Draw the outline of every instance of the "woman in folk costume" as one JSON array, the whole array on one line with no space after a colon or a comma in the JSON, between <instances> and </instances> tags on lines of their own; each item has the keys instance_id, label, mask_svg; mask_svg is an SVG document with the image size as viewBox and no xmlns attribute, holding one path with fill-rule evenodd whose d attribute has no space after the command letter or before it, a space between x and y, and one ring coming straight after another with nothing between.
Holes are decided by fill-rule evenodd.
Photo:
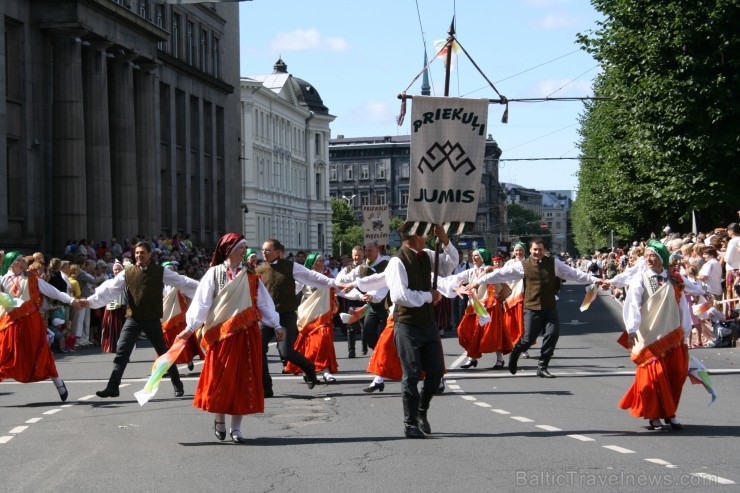
<instances>
[{"instance_id":1,"label":"woman in folk costume","mask_svg":"<svg viewBox=\"0 0 740 493\"><path fill-rule=\"evenodd\" d=\"M510 338L512 344L516 344L524 333L523 319L524 279L508 283L510 289L510 293L503 303L504 313L503 317L505 326ZM505 265L515 262L524 262L526 247L524 243L519 242L514 245L511 259L507 261ZM522 357L529 358L529 354L526 351L522 353Z\"/></svg>"},{"instance_id":2,"label":"woman in folk costume","mask_svg":"<svg viewBox=\"0 0 740 493\"><path fill-rule=\"evenodd\" d=\"M178 334L186 327L185 314L190 304L190 300L179 290L166 284L163 291L163 316L161 320L164 339L168 349L176 341ZM175 364L187 364L188 368L191 372L194 368L193 361L197 355L200 360L204 360L205 356L196 338L190 338L185 346L175 361ZM164 267L176 272L178 264L176 261L168 261L161 264Z\"/></svg>"},{"instance_id":3,"label":"woman in folk costume","mask_svg":"<svg viewBox=\"0 0 740 493\"><path fill-rule=\"evenodd\" d=\"M688 370L688 356L687 339L691 329L691 315L689 306L683 293L700 294L702 290L700 285L689 280L673 269L669 273L669 254L667 248L660 241L650 240L645 252L645 270L630 283L623 310L626 332L620 340L630 351L630 357L637 367L633 384L619 402L621 409L629 409L633 416L649 419L648 429L654 430L662 428L661 419L675 431L683 428L676 418L677 409Z\"/></svg>"},{"instance_id":4,"label":"woman in folk costume","mask_svg":"<svg viewBox=\"0 0 740 493\"><path fill-rule=\"evenodd\" d=\"M298 318L297 325L299 333L294 346L295 350L302 354L310 361L314 363L317 372L323 371L323 380L328 383L336 383L336 378L332 375L339 370L335 352L333 335L334 331L333 317L338 308L335 299L335 289L326 287L320 288L305 286L303 300L298 308ZM303 267L321 273L324 269L324 257L317 252L313 252L307 256ZM286 366L286 373L300 374L303 370L294 364L289 362Z\"/></svg>"},{"instance_id":5,"label":"woman in folk costume","mask_svg":"<svg viewBox=\"0 0 740 493\"><path fill-rule=\"evenodd\" d=\"M123 325L125 321L125 316L127 305L126 292L124 291L117 299L107 304L104 310L102 322L101 337L101 346L103 352L112 353L117 353L117 342L120 336ZM117 276L125 268L117 259L112 268L113 276Z\"/></svg>"},{"instance_id":6,"label":"woman in folk costume","mask_svg":"<svg viewBox=\"0 0 740 493\"><path fill-rule=\"evenodd\" d=\"M51 378L58 391L61 400L66 401L68 392L63 380L59 377L55 364L55 359L47 341L46 328L40 309L44 296L72 305L76 309L80 309L80 303L67 294L59 291L32 272L27 272L27 262L18 251L10 251L4 257L0 274L0 288L2 299L0 306L0 381L10 378L22 383L36 382Z\"/></svg>"},{"instance_id":7,"label":"woman in folk costume","mask_svg":"<svg viewBox=\"0 0 740 493\"><path fill-rule=\"evenodd\" d=\"M262 384L262 344L258 321L275 328L277 340L281 340L285 336L272 300L259 277L250 269L245 268L241 263L247 247L244 236L229 232L220 239L215 249L210 267L201 280L186 315L186 328L177 336L182 339L188 339L197 328L203 326L201 334L201 345L206 351L205 360L194 398L194 406L215 414L214 434L220 441L226 438L225 415L231 414L231 438L234 443L242 444L247 443L240 429L243 415L264 412L264 396Z\"/></svg>"}]
</instances>

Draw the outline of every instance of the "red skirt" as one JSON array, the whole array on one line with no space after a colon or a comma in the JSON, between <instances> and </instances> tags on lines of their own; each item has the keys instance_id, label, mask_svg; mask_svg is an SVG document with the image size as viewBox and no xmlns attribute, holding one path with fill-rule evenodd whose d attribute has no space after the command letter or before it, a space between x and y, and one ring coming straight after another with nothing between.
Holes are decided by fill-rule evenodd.
<instances>
[{"instance_id":1,"label":"red skirt","mask_svg":"<svg viewBox=\"0 0 740 493\"><path fill-rule=\"evenodd\" d=\"M103 352L112 353L117 353L117 342L120 336L123 325L125 321L126 306L121 307L113 310L105 310L103 316L101 334L101 346Z\"/></svg>"},{"instance_id":2,"label":"red skirt","mask_svg":"<svg viewBox=\"0 0 740 493\"><path fill-rule=\"evenodd\" d=\"M460 344L466 351L469 358L478 359L484 354L500 351L507 355L512 349L512 342L509 333L504 324L504 315L499 304L495 304L488 312L492 320L481 327L472 305L468 306L458 328L458 339Z\"/></svg>"},{"instance_id":3,"label":"red skirt","mask_svg":"<svg viewBox=\"0 0 740 493\"><path fill-rule=\"evenodd\" d=\"M400 360L395 345L394 340L393 317L389 315L385 329L381 333L369 361L368 372L381 377L394 380L402 378L402 369Z\"/></svg>"},{"instance_id":4,"label":"red skirt","mask_svg":"<svg viewBox=\"0 0 740 493\"><path fill-rule=\"evenodd\" d=\"M659 358L649 363L637 367L633 384L619 402L619 407L623 409L630 409L630 414L636 417L651 419L666 419L675 417L684 384L687 377L689 356L687 346L682 343Z\"/></svg>"},{"instance_id":5,"label":"red skirt","mask_svg":"<svg viewBox=\"0 0 740 493\"><path fill-rule=\"evenodd\" d=\"M503 317L505 326L512 344L516 344L524 333L523 318L523 302L519 302L511 308L504 311ZM532 344L536 344L536 338L532 343Z\"/></svg>"},{"instance_id":6,"label":"red skirt","mask_svg":"<svg viewBox=\"0 0 740 493\"><path fill-rule=\"evenodd\" d=\"M338 364L334 347L333 328L323 324L306 334L303 330L297 337L294 345L294 349L305 356L309 360L313 362L317 372L327 370L331 373L338 372ZM298 374L302 372L301 368L290 362L288 362L285 369L287 373Z\"/></svg>"},{"instance_id":7,"label":"red skirt","mask_svg":"<svg viewBox=\"0 0 740 493\"><path fill-rule=\"evenodd\" d=\"M264 393L262 383L262 343L258 324L254 323L246 329L235 333L216 343L207 353L195 394L193 405L208 412L235 415L255 414L264 412Z\"/></svg>"},{"instance_id":8,"label":"red skirt","mask_svg":"<svg viewBox=\"0 0 740 493\"><path fill-rule=\"evenodd\" d=\"M5 329L0 331L0 381L10 378L22 383L42 381L52 377L58 377L54 356L48 344L46 333L46 327L42 318L38 311L32 311L31 313L7 324Z\"/></svg>"},{"instance_id":9,"label":"red skirt","mask_svg":"<svg viewBox=\"0 0 740 493\"><path fill-rule=\"evenodd\" d=\"M194 360L197 355L201 361L205 359L205 355L200 345L197 336L188 338L185 346L175 362L175 364L185 364ZM165 329L163 326L163 334L165 342L169 349L176 340L177 336L186 326L184 319L180 323L168 324Z\"/></svg>"}]
</instances>

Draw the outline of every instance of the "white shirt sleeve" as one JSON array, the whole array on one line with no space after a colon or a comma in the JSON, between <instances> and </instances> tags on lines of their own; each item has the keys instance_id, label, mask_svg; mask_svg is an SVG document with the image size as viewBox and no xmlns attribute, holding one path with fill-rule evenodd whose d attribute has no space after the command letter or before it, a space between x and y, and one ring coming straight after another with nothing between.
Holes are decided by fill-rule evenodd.
<instances>
[{"instance_id":1,"label":"white shirt sleeve","mask_svg":"<svg viewBox=\"0 0 740 493\"><path fill-rule=\"evenodd\" d=\"M398 257L392 257L385 270L386 280L389 289L392 302L401 306L408 307L420 307L427 303L431 303L433 298L431 292L411 290L408 287L408 279L406 271L401 261Z\"/></svg>"},{"instance_id":2,"label":"white shirt sleeve","mask_svg":"<svg viewBox=\"0 0 740 493\"><path fill-rule=\"evenodd\" d=\"M215 283L213 267L208 269L199 283L192 298L192 301L186 313L186 327L194 329L202 325L206 319L214 297Z\"/></svg>"},{"instance_id":3,"label":"white shirt sleeve","mask_svg":"<svg viewBox=\"0 0 740 493\"><path fill-rule=\"evenodd\" d=\"M644 288L641 275L633 278L629 284L629 288L626 293L623 309L623 318L626 329L628 333L636 333L639 328L641 320L641 315L640 311Z\"/></svg>"},{"instance_id":4,"label":"white shirt sleeve","mask_svg":"<svg viewBox=\"0 0 740 493\"><path fill-rule=\"evenodd\" d=\"M115 277L102 283L95 291L95 293L87 298L91 308L95 309L100 308L117 299L123 293L126 288L125 271L122 271Z\"/></svg>"},{"instance_id":5,"label":"white shirt sleeve","mask_svg":"<svg viewBox=\"0 0 740 493\"><path fill-rule=\"evenodd\" d=\"M631 281L634 277L642 273L645 269L645 262L643 257L639 257L641 258L632 266L626 269L621 273L617 274L616 276L609 280L609 284L614 287L619 288L627 286Z\"/></svg>"},{"instance_id":6,"label":"white shirt sleeve","mask_svg":"<svg viewBox=\"0 0 740 493\"><path fill-rule=\"evenodd\" d=\"M199 282L187 277L169 269L165 268L164 271L163 280L164 284L171 286L180 290L186 297L190 298L194 297L195 292L199 285Z\"/></svg>"},{"instance_id":7,"label":"white shirt sleeve","mask_svg":"<svg viewBox=\"0 0 740 493\"><path fill-rule=\"evenodd\" d=\"M492 284L496 283L516 281L524 278L524 270L522 262L513 262L505 266L492 272L480 276L475 282L480 285L485 284Z\"/></svg>"},{"instance_id":8,"label":"white shirt sleeve","mask_svg":"<svg viewBox=\"0 0 740 493\"><path fill-rule=\"evenodd\" d=\"M293 275L295 280L305 285L318 288L329 287L333 288L337 286L337 284L335 280L315 271L307 269L302 265L296 262L293 265Z\"/></svg>"},{"instance_id":9,"label":"white shirt sleeve","mask_svg":"<svg viewBox=\"0 0 740 493\"><path fill-rule=\"evenodd\" d=\"M62 302L67 304L71 304L74 300L69 294L61 292L41 278L37 278L38 282L39 291L45 296Z\"/></svg>"},{"instance_id":10,"label":"white shirt sleeve","mask_svg":"<svg viewBox=\"0 0 740 493\"><path fill-rule=\"evenodd\" d=\"M570 280L575 282L592 283L596 282L598 278L588 273L585 273L571 267L558 259L555 259L555 275L561 279Z\"/></svg>"}]
</instances>

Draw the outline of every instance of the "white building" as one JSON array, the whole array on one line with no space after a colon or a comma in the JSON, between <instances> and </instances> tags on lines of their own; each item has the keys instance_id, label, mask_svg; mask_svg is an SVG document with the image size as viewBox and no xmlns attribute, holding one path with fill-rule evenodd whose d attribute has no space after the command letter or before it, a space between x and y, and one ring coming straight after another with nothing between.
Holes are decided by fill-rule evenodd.
<instances>
[{"instance_id":1,"label":"white building","mask_svg":"<svg viewBox=\"0 0 740 493\"><path fill-rule=\"evenodd\" d=\"M329 195L328 150L331 123L335 118L324 104L315 88L305 81L289 74L285 63L280 59L275 63L273 74L249 76L241 79L241 120L242 124L241 161L243 180L243 232L249 245L259 248L264 240L275 237L285 245L287 254L300 250L326 253L331 251L332 241L331 219L332 213Z\"/></svg>"}]
</instances>

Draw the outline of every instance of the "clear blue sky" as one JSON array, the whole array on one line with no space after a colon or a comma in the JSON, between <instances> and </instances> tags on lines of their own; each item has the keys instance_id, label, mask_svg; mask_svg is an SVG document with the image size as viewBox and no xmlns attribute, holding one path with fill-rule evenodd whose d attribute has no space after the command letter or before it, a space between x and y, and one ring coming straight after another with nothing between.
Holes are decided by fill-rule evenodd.
<instances>
[{"instance_id":1,"label":"clear blue sky","mask_svg":"<svg viewBox=\"0 0 740 493\"><path fill-rule=\"evenodd\" d=\"M457 38L502 95L511 98L591 96L591 82L598 72L595 61L575 44L576 34L596 29L597 14L587 0L326 0L314 1L282 0L256 0L240 3L241 76L270 74L278 57L282 57L290 73L313 84L336 119L331 126L332 136L353 137L408 134L409 108L404 126L398 127L394 120L401 107L397 95L407 87L422 67L425 46L430 59L436 52L433 42L445 39L454 14L456 19ZM547 102L543 103L510 103L508 124L500 124L504 106L489 105L489 132L503 150L502 158L577 157L578 119L583 110L581 102ZM500 180L538 189L576 189L578 160L505 162L501 163ZM450 95L480 98L495 98L496 94L461 52L451 78ZM433 95L444 95L444 65L437 59L430 68ZM418 95L421 84L420 78L408 92Z\"/></svg>"}]
</instances>

